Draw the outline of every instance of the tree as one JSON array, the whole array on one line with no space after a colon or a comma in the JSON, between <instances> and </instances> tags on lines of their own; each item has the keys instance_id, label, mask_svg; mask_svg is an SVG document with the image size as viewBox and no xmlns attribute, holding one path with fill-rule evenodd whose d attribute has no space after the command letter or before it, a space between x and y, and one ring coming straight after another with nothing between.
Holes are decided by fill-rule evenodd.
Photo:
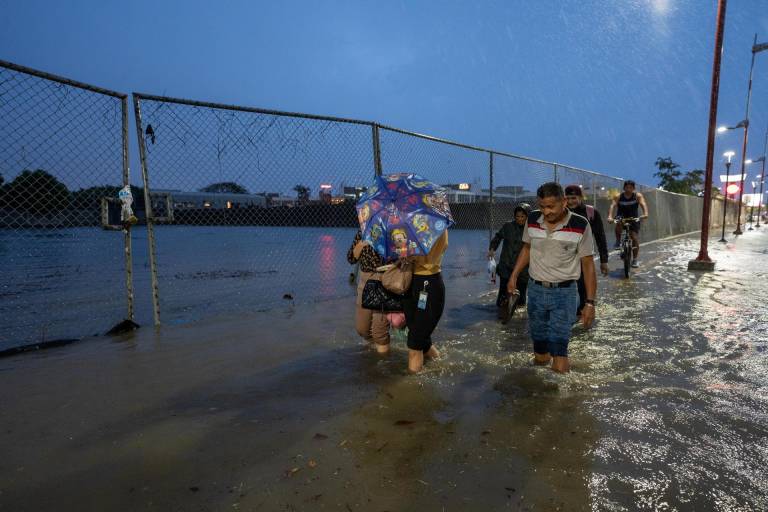
<instances>
[{"instance_id":1,"label":"tree","mask_svg":"<svg viewBox=\"0 0 768 512\"><path fill-rule=\"evenodd\" d=\"M297 194L297 203L301 204L305 204L309 201L311 189L308 187L298 184L293 189Z\"/></svg>"},{"instance_id":2,"label":"tree","mask_svg":"<svg viewBox=\"0 0 768 512\"><path fill-rule=\"evenodd\" d=\"M233 182L217 182L219 183L214 183L200 189L199 188L199 192L214 193L247 194L248 194L248 190L243 186L237 183Z\"/></svg>"},{"instance_id":3,"label":"tree","mask_svg":"<svg viewBox=\"0 0 768 512\"><path fill-rule=\"evenodd\" d=\"M22 211L46 214L66 208L69 202L69 191L66 186L51 174L41 169L33 170L23 170L13 181L3 186L4 192L4 202L10 207Z\"/></svg>"},{"instance_id":4,"label":"tree","mask_svg":"<svg viewBox=\"0 0 768 512\"><path fill-rule=\"evenodd\" d=\"M680 165L676 163L669 157L660 157L656 160L655 165L659 170L653 175L659 179L659 187L666 191L690 195L696 195L702 188L704 171L697 169L689 171L684 174L679 170Z\"/></svg>"}]
</instances>

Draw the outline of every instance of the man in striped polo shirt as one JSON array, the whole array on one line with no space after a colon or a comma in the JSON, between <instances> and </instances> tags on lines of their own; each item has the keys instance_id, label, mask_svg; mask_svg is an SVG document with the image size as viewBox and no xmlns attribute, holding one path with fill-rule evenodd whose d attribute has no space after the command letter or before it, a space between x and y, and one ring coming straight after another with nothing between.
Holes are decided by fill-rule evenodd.
<instances>
[{"instance_id":1,"label":"man in striped polo shirt","mask_svg":"<svg viewBox=\"0 0 768 512\"><path fill-rule=\"evenodd\" d=\"M593 255L593 236L587 219L568 210L563 189L558 183L551 182L541 185L537 192L539 209L530 213L523 235L524 245L508 283L508 291L514 294L518 275L527 265L530 278L528 289L528 310L529 328L534 348L534 363L540 365L551 365L552 370L561 373L569 372L568 345L579 302L577 282L583 272L586 290L585 306L581 316L584 327L589 329L595 317L595 300L597 284Z\"/></svg>"}]
</instances>

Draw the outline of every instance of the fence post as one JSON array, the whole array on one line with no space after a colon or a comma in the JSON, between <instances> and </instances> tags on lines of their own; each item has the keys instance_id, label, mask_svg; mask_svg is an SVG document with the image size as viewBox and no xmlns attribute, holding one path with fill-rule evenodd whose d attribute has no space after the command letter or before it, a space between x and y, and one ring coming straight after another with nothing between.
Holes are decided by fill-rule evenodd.
<instances>
[{"instance_id":1,"label":"fence post","mask_svg":"<svg viewBox=\"0 0 768 512\"><path fill-rule=\"evenodd\" d=\"M489 240L493 237L494 221L494 153L489 151Z\"/></svg>"},{"instance_id":2,"label":"fence post","mask_svg":"<svg viewBox=\"0 0 768 512\"><path fill-rule=\"evenodd\" d=\"M152 295L154 325L160 325L160 319L159 296L156 263L154 228L154 220L152 208L146 156L145 140L142 128L142 122L139 99L136 94L133 94L135 118L140 159L144 189L145 210L147 231Z\"/></svg>"},{"instance_id":3,"label":"fence post","mask_svg":"<svg viewBox=\"0 0 768 512\"><path fill-rule=\"evenodd\" d=\"M559 183L558 176L557 164L553 164L553 168L554 172L553 176L554 182Z\"/></svg>"},{"instance_id":4,"label":"fence post","mask_svg":"<svg viewBox=\"0 0 768 512\"><path fill-rule=\"evenodd\" d=\"M134 319L134 295L133 280L132 257L132 243L131 228L127 225L123 227L124 240L126 289L127 297L127 319L133 321ZM122 141L123 149L122 156L123 178L123 186L130 186L130 179L128 149L128 133L129 129L128 114L128 104L127 95L121 99L122 115Z\"/></svg>"},{"instance_id":5,"label":"fence post","mask_svg":"<svg viewBox=\"0 0 768 512\"><path fill-rule=\"evenodd\" d=\"M597 205L597 193L595 179L593 175L592 177L592 181L593 201L593 206L596 207Z\"/></svg>"},{"instance_id":6,"label":"fence post","mask_svg":"<svg viewBox=\"0 0 768 512\"><path fill-rule=\"evenodd\" d=\"M374 159L374 170L376 176L381 176L382 174L381 152L379 126L375 122L372 126L373 155Z\"/></svg>"}]
</instances>

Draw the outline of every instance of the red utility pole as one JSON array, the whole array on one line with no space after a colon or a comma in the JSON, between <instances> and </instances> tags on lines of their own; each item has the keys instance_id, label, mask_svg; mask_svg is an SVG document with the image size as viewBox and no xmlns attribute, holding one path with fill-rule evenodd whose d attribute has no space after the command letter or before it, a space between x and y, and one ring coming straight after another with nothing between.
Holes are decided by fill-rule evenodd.
<instances>
[{"instance_id":1,"label":"red utility pole","mask_svg":"<svg viewBox=\"0 0 768 512\"><path fill-rule=\"evenodd\" d=\"M708 136L706 159L706 171L704 189L704 200L702 217L700 251L696 259L690 261L688 266L689 270L714 270L714 263L708 255L708 243L711 207L711 195L713 176L713 161L719 92L720 73L727 0L718 0L718 8L717 12L715 45L713 63Z\"/></svg>"}]
</instances>

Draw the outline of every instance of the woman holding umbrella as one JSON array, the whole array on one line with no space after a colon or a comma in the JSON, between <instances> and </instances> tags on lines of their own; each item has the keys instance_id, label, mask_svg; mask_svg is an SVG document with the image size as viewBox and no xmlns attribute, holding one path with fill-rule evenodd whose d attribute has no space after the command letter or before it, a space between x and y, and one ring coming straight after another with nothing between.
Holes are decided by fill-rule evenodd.
<instances>
[{"instance_id":1,"label":"woman holding umbrella","mask_svg":"<svg viewBox=\"0 0 768 512\"><path fill-rule=\"evenodd\" d=\"M379 177L357 204L357 208L363 240L368 242L387 261L408 257L413 263L413 277L410 289L405 295L402 302L408 328L409 370L416 373L422 369L425 357L438 357L438 351L432 344L431 336L441 317L445 301L445 289L441 274L442 259L448 244L447 230L453 220L443 188L417 175L403 173Z\"/></svg>"}]
</instances>

